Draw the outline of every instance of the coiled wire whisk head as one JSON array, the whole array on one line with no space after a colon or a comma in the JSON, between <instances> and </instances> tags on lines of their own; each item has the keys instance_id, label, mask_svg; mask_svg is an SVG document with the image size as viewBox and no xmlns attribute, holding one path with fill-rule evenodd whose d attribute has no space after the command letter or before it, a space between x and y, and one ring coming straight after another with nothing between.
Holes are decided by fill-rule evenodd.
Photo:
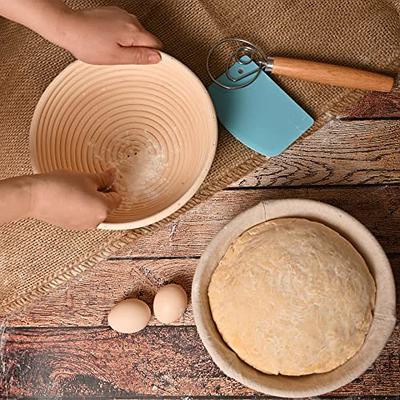
<instances>
[{"instance_id":1,"label":"coiled wire whisk head","mask_svg":"<svg viewBox=\"0 0 400 400\"><path fill-rule=\"evenodd\" d=\"M219 86L226 89L231 90L243 88L254 82L262 71L271 71L271 63L270 59L266 57L261 49L252 43L246 40L238 38L227 38L222 40L213 46L208 53L206 67L210 78ZM223 64L223 73L227 79L222 83L218 78L221 74L214 73L213 61L218 61L220 57L226 58L226 62L220 60L219 65ZM254 62L255 66L250 70L245 72L239 68L239 75L235 77L230 71L231 66L236 63L246 66Z\"/></svg>"}]
</instances>

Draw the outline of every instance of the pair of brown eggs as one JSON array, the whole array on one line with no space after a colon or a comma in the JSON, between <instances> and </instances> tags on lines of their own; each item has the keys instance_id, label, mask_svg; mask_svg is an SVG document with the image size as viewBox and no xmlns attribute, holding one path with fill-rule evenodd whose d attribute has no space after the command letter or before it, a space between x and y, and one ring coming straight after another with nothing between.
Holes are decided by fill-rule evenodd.
<instances>
[{"instance_id":1,"label":"pair of brown eggs","mask_svg":"<svg viewBox=\"0 0 400 400\"><path fill-rule=\"evenodd\" d=\"M132 298L123 301L115 305L111 310L108 316L108 323L112 329L120 333L133 333L138 332L146 327L151 317L151 311L148 305L140 299ZM186 310L188 301L186 292L180 285L174 284L169 284L159 289L154 299L153 306L154 314L158 321L167 324L171 323L179 319Z\"/></svg>"}]
</instances>

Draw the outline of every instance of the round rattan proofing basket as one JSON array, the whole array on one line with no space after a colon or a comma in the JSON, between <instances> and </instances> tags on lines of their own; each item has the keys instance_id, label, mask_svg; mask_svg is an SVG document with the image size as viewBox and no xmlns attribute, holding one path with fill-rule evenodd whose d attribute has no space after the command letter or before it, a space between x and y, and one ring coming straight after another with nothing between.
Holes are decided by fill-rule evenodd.
<instances>
[{"instance_id":1,"label":"round rattan proofing basket","mask_svg":"<svg viewBox=\"0 0 400 400\"><path fill-rule=\"evenodd\" d=\"M239 215L220 231L208 246L201 258L195 274L192 289L192 298L194 315L197 328L204 345L218 367L228 376L255 390L271 395L292 398L304 397L321 395L336 389L350 382L365 372L372 364L382 351L394 328L396 319L396 304L394 279L389 262L383 250L375 238L361 223L345 212L335 207L315 201L296 199L284 199L263 202ZM335 230L352 243L364 258L375 281L377 289L373 320L369 332L361 349L354 356L341 366L329 372L298 377L265 374L244 363L223 341L212 318L208 296L208 287L213 273L232 242L248 229L265 221L286 217L300 217L320 222Z\"/></svg>"},{"instance_id":2,"label":"round rattan proofing basket","mask_svg":"<svg viewBox=\"0 0 400 400\"><path fill-rule=\"evenodd\" d=\"M215 155L218 133L216 115L209 95L197 76L179 61L163 52L161 63L154 65L128 65L96 66L77 61L71 64L56 77L43 94L35 110L31 125L30 142L32 165L35 173L45 173L57 170L66 170L95 173L114 166L118 172L117 185L123 196L123 202L100 227L106 229L132 229L152 224L172 214L185 204L196 192L206 177Z\"/></svg>"}]
</instances>

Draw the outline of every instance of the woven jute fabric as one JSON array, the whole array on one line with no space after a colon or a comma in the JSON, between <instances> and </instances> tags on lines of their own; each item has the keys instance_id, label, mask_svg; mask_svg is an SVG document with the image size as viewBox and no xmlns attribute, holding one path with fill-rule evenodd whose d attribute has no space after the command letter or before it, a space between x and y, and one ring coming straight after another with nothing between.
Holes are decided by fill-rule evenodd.
<instances>
[{"instance_id":1,"label":"woven jute fabric","mask_svg":"<svg viewBox=\"0 0 400 400\"><path fill-rule=\"evenodd\" d=\"M400 0L332 0L328 1L312 0L129 0L114 1L70 0L68 4L76 9L106 5L117 5L137 15L143 24L163 41L166 51L189 66L205 84L209 84L205 66L206 56L210 46L225 37L238 36L260 44L266 54L297 57L358 67L393 74L397 73L400 62ZM208 177L195 197L175 215L154 226L129 232L113 232L97 231L75 232L62 230L34 220L25 220L0 226L0 314L8 313L32 301L55 286L82 272L122 247L174 218L265 162L265 158L247 149L221 128L216 158ZM30 30L0 18L0 179L32 173L28 143L30 122L37 102L50 81L73 60L70 54L48 42ZM277 82L317 120L309 135L341 112L362 96L362 92L319 85L285 78Z\"/></svg>"}]
</instances>

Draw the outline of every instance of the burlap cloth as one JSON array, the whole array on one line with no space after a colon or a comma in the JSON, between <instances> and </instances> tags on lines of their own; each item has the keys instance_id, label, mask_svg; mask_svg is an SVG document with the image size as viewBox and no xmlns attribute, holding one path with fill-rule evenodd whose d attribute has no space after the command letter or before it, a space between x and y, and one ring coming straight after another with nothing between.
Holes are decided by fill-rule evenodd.
<instances>
[{"instance_id":1,"label":"burlap cloth","mask_svg":"<svg viewBox=\"0 0 400 400\"><path fill-rule=\"evenodd\" d=\"M238 36L256 42L270 55L291 56L364 68L393 74L397 72L400 62L400 0L261 0L179 0L125 0L117 1L71 0L69 4L76 8L104 5L118 5L136 14L146 27L160 37L165 45L165 51L187 64L205 83L209 83L205 67L206 55L211 45L223 37ZM145 234L159 225L130 232L110 232L100 231L76 232L65 231L33 220L25 220L0 226L0 313L4 314L32 301L38 296L110 255L114 250L134 241L137 236ZM54 77L73 60L68 53L54 46L29 30L0 18L0 179L31 173L28 139L29 127L35 106L42 93ZM215 162L207 179L198 193L180 212L187 210L263 163L265 159L247 149L221 129L219 145ZM315 118L316 122L310 134L362 96L362 92L323 86L289 79L277 79L281 86Z\"/></svg>"}]
</instances>

